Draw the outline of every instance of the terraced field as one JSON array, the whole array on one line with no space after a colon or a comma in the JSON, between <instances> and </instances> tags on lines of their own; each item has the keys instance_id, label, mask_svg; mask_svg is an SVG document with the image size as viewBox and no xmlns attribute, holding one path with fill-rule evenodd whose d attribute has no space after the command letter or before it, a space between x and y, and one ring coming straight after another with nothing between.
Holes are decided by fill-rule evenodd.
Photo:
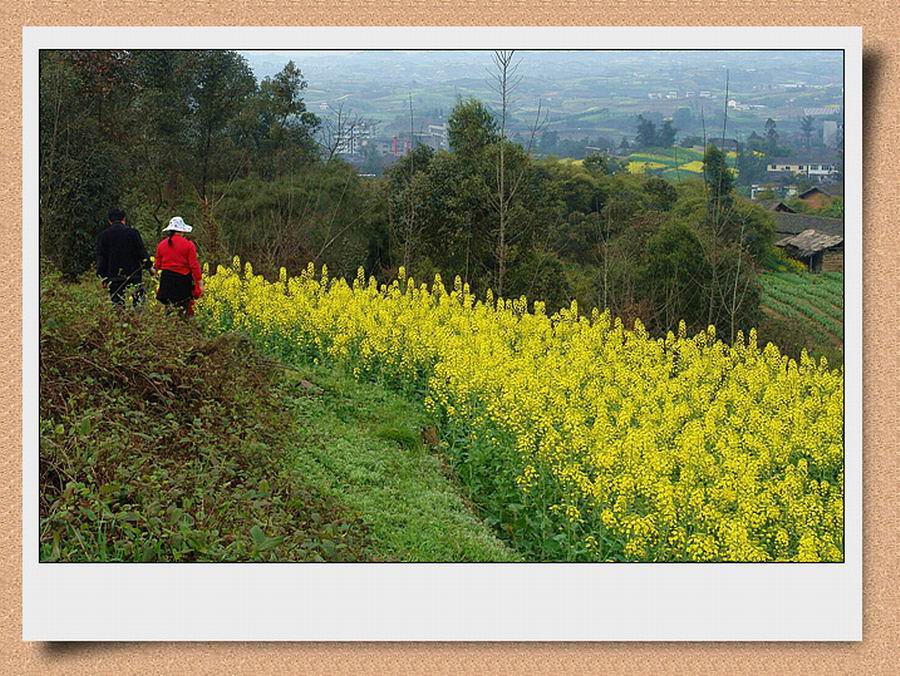
<instances>
[{"instance_id":1,"label":"terraced field","mask_svg":"<svg viewBox=\"0 0 900 676\"><path fill-rule=\"evenodd\" d=\"M770 316L796 323L809 333L816 344L843 348L843 274L835 272L815 274L782 271L765 273L761 278L763 285L762 308Z\"/></svg>"}]
</instances>

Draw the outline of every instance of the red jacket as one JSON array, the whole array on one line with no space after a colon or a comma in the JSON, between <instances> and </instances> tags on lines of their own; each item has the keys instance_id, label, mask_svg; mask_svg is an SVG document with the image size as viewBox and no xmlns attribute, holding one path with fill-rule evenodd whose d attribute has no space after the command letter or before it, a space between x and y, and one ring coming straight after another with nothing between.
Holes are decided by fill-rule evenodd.
<instances>
[{"instance_id":1,"label":"red jacket","mask_svg":"<svg viewBox=\"0 0 900 676\"><path fill-rule=\"evenodd\" d=\"M194 294L199 296L200 283L202 276L202 271L198 260L195 243L176 233L171 239L167 237L160 241L157 247L154 266L158 270L168 270L182 275L191 274L194 284Z\"/></svg>"}]
</instances>

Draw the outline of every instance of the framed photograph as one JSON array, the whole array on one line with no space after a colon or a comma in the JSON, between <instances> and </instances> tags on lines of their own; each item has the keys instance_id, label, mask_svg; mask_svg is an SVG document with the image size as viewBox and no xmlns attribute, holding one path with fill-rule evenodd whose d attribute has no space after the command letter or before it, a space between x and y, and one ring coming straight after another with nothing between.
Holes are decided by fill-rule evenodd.
<instances>
[{"instance_id":1,"label":"framed photograph","mask_svg":"<svg viewBox=\"0 0 900 676\"><path fill-rule=\"evenodd\" d=\"M23 31L23 635L26 640L629 641L860 641L862 633L862 50L859 28L28 28Z\"/></svg>"}]
</instances>

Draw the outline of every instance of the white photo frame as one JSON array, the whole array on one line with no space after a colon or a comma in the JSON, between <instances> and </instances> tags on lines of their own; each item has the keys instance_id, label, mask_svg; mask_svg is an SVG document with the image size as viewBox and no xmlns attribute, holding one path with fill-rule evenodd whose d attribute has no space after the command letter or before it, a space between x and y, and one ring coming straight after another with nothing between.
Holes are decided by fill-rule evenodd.
<instances>
[{"instance_id":1,"label":"white photo frame","mask_svg":"<svg viewBox=\"0 0 900 676\"><path fill-rule=\"evenodd\" d=\"M23 639L34 641L228 640L403 641L647 641L860 641L862 634L862 39L860 28L554 28L416 28L394 27L263 28L136 27L128 28L24 28L23 33ZM843 49L845 69L845 560L841 563L791 564L377 564L71 564L38 562L38 115L38 52L43 48L127 48L328 49L693 49Z\"/></svg>"}]
</instances>

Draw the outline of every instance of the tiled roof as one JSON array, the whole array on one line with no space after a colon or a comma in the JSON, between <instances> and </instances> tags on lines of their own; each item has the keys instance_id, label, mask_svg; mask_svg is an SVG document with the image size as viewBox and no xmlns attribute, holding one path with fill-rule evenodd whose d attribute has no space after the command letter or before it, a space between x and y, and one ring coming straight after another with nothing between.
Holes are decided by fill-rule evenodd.
<instances>
[{"instance_id":1,"label":"tiled roof","mask_svg":"<svg viewBox=\"0 0 900 676\"><path fill-rule=\"evenodd\" d=\"M844 235L843 219L818 216L799 213L791 213L774 210L773 215L775 219L776 232L783 235L797 235L805 230L812 229L830 235Z\"/></svg>"},{"instance_id":2,"label":"tiled roof","mask_svg":"<svg viewBox=\"0 0 900 676\"><path fill-rule=\"evenodd\" d=\"M795 213L793 209L784 203L783 200L776 198L771 199L757 200L756 203L767 211L787 211L791 213Z\"/></svg>"},{"instance_id":3,"label":"tiled roof","mask_svg":"<svg viewBox=\"0 0 900 676\"><path fill-rule=\"evenodd\" d=\"M832 197L832 194L823 188L816 186L807 189L797 195L798 199L802 199L808 195L818 192L823 194L829 197Z\"/></svg>"},{"instance_id":4,"label":"tiled roof","mask_svg":"<svg viewBox=\"0 0 900 676\"><path fill-rule=\"evenodd\" d=\"M829 235L812 229L808 229L798 234L786 237L776 242L776 246L792 249L796 256L803 258L807 258L817 253L834 247L843 243L843 235Z\"/></svg>"}]
</instances>

